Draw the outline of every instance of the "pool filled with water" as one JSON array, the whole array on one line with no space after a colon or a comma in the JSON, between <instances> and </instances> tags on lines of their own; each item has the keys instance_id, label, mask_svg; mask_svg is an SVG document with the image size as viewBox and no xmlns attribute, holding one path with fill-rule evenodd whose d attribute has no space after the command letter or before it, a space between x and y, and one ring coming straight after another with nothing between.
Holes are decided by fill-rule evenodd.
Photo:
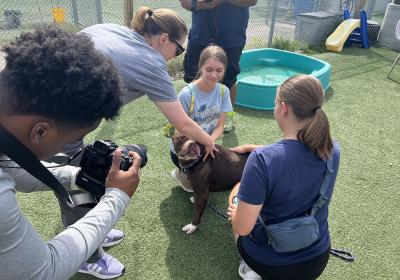
<instances>
[{"instance_id":1,"label":"pool filled with water","mask_svg":"<svg viewBox=\"0 0 400 280\"><path fill-rule=\"evenodd\" d=\"M273 110L275 105L276 88L288 78L300 74L309 74L319 79L324 89L327 90L330 85L330 72L331 66L327 63L316 58L292 52L276 49L267 48L263 49L258 49L243 51L240 61L241 72L238 76L237 85L237 98L235 104L241 106L257 109L266 110Z\"/></svg>"},{"instance_id":2,"label":"pool filled with water","mask_svg":"<svg viewBox=\"0 0 400 280\"><path fill-rule=\"evenodd\" d=\"M291 67L282 66L276 65L272 66L264 65L256 65L248 67L242 69L239 75L239 79L244 82L252 83L256 84L273 85L279 85L283 82L288 78L305 72L305 71Z\"/></svg>"}]
</instances>

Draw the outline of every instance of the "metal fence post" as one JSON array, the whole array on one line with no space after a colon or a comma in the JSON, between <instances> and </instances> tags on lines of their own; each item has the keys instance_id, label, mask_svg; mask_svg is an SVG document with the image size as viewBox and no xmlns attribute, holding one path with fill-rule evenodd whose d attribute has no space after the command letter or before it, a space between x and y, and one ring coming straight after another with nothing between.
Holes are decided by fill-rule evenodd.
<instances>
[{"instance_id":1,"label":"metal fence post","mask_svg":"<svg viewBox=\"0 0 400 280\"><path fill-rule=\"evenodd\" d=\"M73 16L73 22L74 24L78 24L79 23L78 12L77 4L76 0L70 0Z\"/></svg>"},{"instance_id":2,"label":"metal fence post","mask_svg":"<svg viewBox=\"0 0 400 280\"><path fill-rule=\"evenodd\" d=\"M95 0L96 12L97 23L103 23L102 8L101 0Z\"/></svg>"},{"instance_id":3,"label":"metal fence post","mask_svg":"<svg viewBox=\"0 0 400 280\"><path fill-rule=\"evenodd\" d=\"M133 0L124 0L124 24L129 27L133 18Z\"/></svg>"},{"instance_id":4,"label":"metal fence post","mask_svg":"<svg viewBox=\"0 0 400 280\"><path fill-rule=\"evenodd\" d=\"M278 0L274 0L273 3L271 18L271 21L269 35L267 46L270 47L272 44L273 35L277 12Z\"/></svg>"}]
</instances>

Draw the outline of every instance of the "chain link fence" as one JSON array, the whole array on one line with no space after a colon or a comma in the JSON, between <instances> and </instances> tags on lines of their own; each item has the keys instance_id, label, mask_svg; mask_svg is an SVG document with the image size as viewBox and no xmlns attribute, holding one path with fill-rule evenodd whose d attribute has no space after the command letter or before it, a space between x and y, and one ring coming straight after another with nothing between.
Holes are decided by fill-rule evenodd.
<instances>
[{"instance_id":1,"label":"chain link fence","mask_svg":"<svg viewBox=\"0 0 400 280\"><path fill-rule=\"evenodd\" d=\"M343 10L347 8L354 14L359 0L259 0L256 6L250 7L250 19L247 32L247 43L246 48L258 48L272 46L277 43L298 40L313 44L322 46L328 36L341 23ZM93 24L110 22L124 24L125 13L123 0L0 0L0 45L18 36L21 32L33 30L35 27L56 22L64 26L67 30L76 31ZM388 0L367 0L365 6L369 20L369 33L372 45L377 45L376 40L384 15ZM191 25L191 12L182 8L178 0L133 0L133 10L144 5L154 9L164 7L178 12L189 26ZM315 26L321 26L317 31ZM325 29L321 32L322 25Z\"/></svg>"}]
</instances>

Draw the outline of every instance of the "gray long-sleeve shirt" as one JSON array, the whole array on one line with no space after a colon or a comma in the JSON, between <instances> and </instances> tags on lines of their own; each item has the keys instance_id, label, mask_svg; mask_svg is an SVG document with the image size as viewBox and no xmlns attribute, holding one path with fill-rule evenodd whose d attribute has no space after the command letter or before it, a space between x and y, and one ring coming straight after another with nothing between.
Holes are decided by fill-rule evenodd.
<instances>
[{"instance_id":1,"label":"gray long-sleeve shirt","mask_svg":"<svg viewBox=\"0 0 400 280\"><path fill-rule=\"evenodd\" d=\"M4 280L13 279L67 279L76 273L81 265L100 245L109 231L113 228L131 200L123 191L113 188L107 188L106 193L96 207L89 211L86 216L70 226L51 240L45 242L23 215L16 200L16 191L29 192L35 191L50 190L49 188L22 169L1 168L7 165L16 165L12 162L1 162L0 173L0 279ZM65 166L58 168L49 168L65 188L70 189L77 171L77 167ZM2 160L7 159L2 156Z\"/></svg>"}]
</instances>

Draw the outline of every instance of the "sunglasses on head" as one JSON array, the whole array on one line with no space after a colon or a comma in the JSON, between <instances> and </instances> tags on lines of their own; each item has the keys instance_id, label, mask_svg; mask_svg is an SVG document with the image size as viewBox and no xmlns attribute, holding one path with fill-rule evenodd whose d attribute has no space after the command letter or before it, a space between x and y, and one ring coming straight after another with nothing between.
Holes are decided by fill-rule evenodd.
<instances>
[{"instance_id":1,"label":"sunglasses on head","mask_svg":"<svg viewBox=\"0 0 400 280\"><path fill-rule=\"evenodd\" d=\"M170 40L176 44L176 49L175 56L177 57L182 54L185 50L186 49L175 40L173 39Z\"/></svg>"}]
</instances>

